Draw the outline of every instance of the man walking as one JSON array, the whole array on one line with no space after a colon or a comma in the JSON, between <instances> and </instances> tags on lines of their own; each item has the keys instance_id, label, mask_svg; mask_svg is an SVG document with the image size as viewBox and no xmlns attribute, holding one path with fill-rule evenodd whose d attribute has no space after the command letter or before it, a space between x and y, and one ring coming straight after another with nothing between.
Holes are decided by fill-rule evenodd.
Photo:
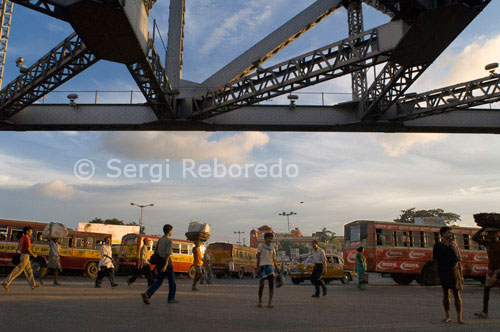
<instances>
[{"instance_id":1,"label":"man walking","mask_svg":"<svg viewBox=\"0 0 500 332\"><path fill-rule=\"evenodd\" d=\"M96 288L100 288L104 276L107 276L110 282L112 288L119 286L114 280L114 265L112 259L112 252L110 244L111 240L109 237L105 239L105 244L102 245L101 250L101 258L99 262L99 271L96 279L95 286Z\"/></svg>"},{"instance_id":2,"label":"man walking","mask_svg":"<svg viewBox=\"0 0 500 332\"><path fill-rule=\"evenodd\" d=\"M327 292L326 284L322 278L322 274L326 274L327 270L327 262L325 253L323 249L319 247L319 244L317 240L312 241L313 253L313 258L314 266L313 271L311 276L311 280L315 286L315 293L312 297L316 298L320 298L320 286L323 291L323 296L326 296Z\"/></svg>"},{"instance_id":3,"label":"man walking","mask_svg":"<svg viewBox=\"0 0 500 332\"><path fill-rule=\"evenodd\" d=\"M162 284L165 277L167 277L169 285L168 303L179 303L175 298L176 287L175 278L171 256L173 251L172 248L172 241L170 238L172 234L173 225L167 224L163 227L164 236L158 241L156 254L157 253L159 257L159 262L156 266L158 274L155 281L148 289L145 293L141 294L144 304L150 304L150 299Z\"/></svg>"},{"instance_id":4,"label":"man walking","mask_svg":"<svg viewBox=\"0 0 500 332\"><path fill-rule=\"evenodd\" d=\"M33 232L32 227L26 225L23 229L23 235L19 241L19 248L21 255L20 259L20 263L13 269L7 278L5 282L2 283L2 285L7 292L9 292L9 287L13 280L15 280L23 271L28 282L32 289L34 289L40 286L39 284L35 282L30 262L30 255L36 259L37 255L31 251L31 242L30 238Z\"/></svg>"},{"instance_id":5,"label":"man walking","mask_svg":"<svg viewBox=\"0 0 500 332\"><path fill-rule=\"evenodd\" d=\"M463 288L463 277L460 252L454 240L454 235L451 231L450 227L445 227L440 228L440 233L442 240L434 245L433 251L434 271L438 270L438 275L443 291L443 304L446 316L443 322L447 323L451 322L450 307L450 290L452 291L454 296L455 306L457 313L457 322L460 324L464 324L462 313L462 302L461 291Z\"/></svg>"},{"instance_id":6,"label":"man walking","mask_svg":"<svg viewBox=\"0 0 500 332\"><path fill-rule=\"evenodd\" d=\"M151 266L148 257L149 247L151 243L151 240L145 237L143 241L143 245L140 251L139 260L137 268L134 268L133 272L131 276L127 281L128 287L136 281L137 277L143 274L146 278L148 283L148 287L152 285L153 281L151 270Z\"/></svg>"},{"instance_id":7,"label":"man walking","mask_svg":"<svg viewBox=\"0 0 500 332\"><path fill-rule=\"evenodd\" d=\"M48 274L49 270L52 270L54 274L54 285L60 285L57 279L59 272L63 271L59 260L59 245L60 239L50 239L49 248L49 261L46 270L40 275L39 280L40 284L43 284L43 278Z\"/></svg>"},{"instance_id":8,"label":"man walking","mask_svg":"<svg viewBox=\"0 0 500 332\"><path fill-rule=\"evenodd\" d=\"M473 235L473 240L486 247L489 261L488 264L488 271L487 273L483 296L483 310L475 313L475 315L481 318L488 318L488 307L490 291L494 286L500 287L500 242L498 238L497 229L486 229L483 227ZM484 240L481 236L483 232L487 232L487 236Z\"/></svg>"},{"instance_id":9,"label":"man walking","mask_svg":"<svg viewBox=\"0 0 500 332\"><path fill-rule=\"evenodd\" d=\"M199 240L195 242L195 245L193 249L193 265L195 268L195 275L193 281L192 287L192 291L199 291L199 290L196 286L197 282L202 278L203 274L203 262L200 249L200 242Z\"/></svg>"}]
</instances>

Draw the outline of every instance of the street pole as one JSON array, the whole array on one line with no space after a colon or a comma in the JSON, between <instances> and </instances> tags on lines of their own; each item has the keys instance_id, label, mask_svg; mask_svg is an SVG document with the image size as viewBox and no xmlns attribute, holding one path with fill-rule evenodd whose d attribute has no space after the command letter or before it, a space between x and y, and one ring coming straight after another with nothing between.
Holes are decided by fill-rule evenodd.
<instances>
[{"instance_id":1,"label":"street pole","mask_svg":"<svg viewBox=\"0 0 500 332\"><path fill-rule=\"evenodd\" d=\"M143 205L137 204L132 202L131 204L132 206L136 206L140 208L141 209L140 218L140 227L139 234L143 234L143 208L153 206L155 205L152 203L147 205Z\"/></svg>"}]
</instances>

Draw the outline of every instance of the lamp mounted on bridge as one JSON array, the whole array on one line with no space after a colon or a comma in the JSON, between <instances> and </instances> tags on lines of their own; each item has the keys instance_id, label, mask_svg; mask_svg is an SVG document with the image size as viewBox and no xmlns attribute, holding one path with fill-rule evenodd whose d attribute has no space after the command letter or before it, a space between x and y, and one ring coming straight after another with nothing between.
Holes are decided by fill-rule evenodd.
<instances>
[{"instance_id":1,"label":"lamp mounted on bridge","mask_svg":"<svg viewBox=\"0 0 500 332\"><path fill-rule=\"evenodd\" d=\"M294 110L296 106L296 102L299 98L298 95L295 95L291 94L287 97L288 99L289 101L290 99L290 103L289 107L293 110Z\"/></svg>"},{"instance_id":2,"label":"lamp mounted on bridge","mask_svg":"<svg viewBox=\"0 0 500 332\"><path fill-rule=\"evenodd\" d=\"M26 73L28 69L26 65L23 65L24 59L25 58L19 57L16 60L16 65L19 69L20 67L20 73Z\"/></svg>"},{"instance_id":3,"label":"lamp mounted on bridge","mask_svg":"<svg viewBox=\"0 0 500 332\"><path fill-rule=\"evenodd\" d=\"M491 63L485 66L485 70L489 71L491 77L494 77L496 74L495 70L499 67L499 63Z\"/></svg>"},{"instance_id":4,"label":"lamp mounted on bridge","mask_svg":"<svg viewBox=\"0 0 500 332\"><path fill-rule=\"evenodd\" d=\"M74 106L73 107L77 106L76 102L75 101L79 98L78 94L70 94L66 96L68 97L66 98L68 98L70 102L70 106Z\"/></svg>"}]
</instances>

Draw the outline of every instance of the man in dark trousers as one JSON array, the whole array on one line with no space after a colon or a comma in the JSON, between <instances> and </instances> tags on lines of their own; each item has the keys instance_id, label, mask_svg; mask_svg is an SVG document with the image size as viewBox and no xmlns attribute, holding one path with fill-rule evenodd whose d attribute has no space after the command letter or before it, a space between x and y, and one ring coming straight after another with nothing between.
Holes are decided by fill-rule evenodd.
<instances>
[{"instance_id":1,"label":"man in dark trousers","mask_svg":"<svg viewBox=\"0 0 500 332\"><path fill-rule=\"evenodd\" d=\"M500 242L498 238L498 229L486 229L483 227L473 235L473 240L486 247L489 261L488 264L488 271L487 273L483 296L483 310L478 312L474 313L477 317L484 318L488 318L488 306L490 290L494 287L500 287ZM488 233L485 239L482 238L482 233L484 232Z\"/></svg>"},{"instance_id":2,"label":"man in dark trousers","mask_svg":"<svg viewBox=\"0 0 500 332\"><path fill-rule=\"evenodd\" d=\"M313 240L312 243L313 250L314 266L312 274L311 279L315 286L315 293L312 297L316 298L320 298L320 286L323 291L323 296L326 296L327 292L326 284L322 278L322 274L326 274L327 270L327 261L325 253L323 249L319 247L319 244L317 240Z\"/></svg>"},{"instance_id":3,"label":"man in dark trousers","mask_svg":"<svg viewBox=\"0 0 500 332\"><path fill-rule=\"evenodd\" d=\"M462 313L462 302L461 291L463 288L463 278L460 252L454 240L454 235L452 232L450 227L445 227L440 228L440 233L442 240L434 245L433 253L434 269L438 271L438 275L443 291L443 303L446 316L443 322L447 323L451 322L450 307L450 290L452 291L454 296L455 306L457 313L457 322L460 324L464 324Z\"/></svg>"},{"instance_id":4,"label":"man in dark trousers","mask_svg":"<svg viewBox=\"0 0 500 332\"><path fill-rule=\"evenodd\" d=\"M175 278L171 256L173 252L172 247L172 242L171 238L173 226L169 224L163 226L164 236L158 241L156 253L159 255L159 262L156 266L157 270L157 277L155 281L148 289L145 293L141 294L144 304L150 304L150 299L153 295L161 286L165 277L167 277L169 285L168 303L170 304L179 302L175 299L176 287Z\"/></svg>"},{"instance_id":5,"label":"man in dark trousers","mask_svg":"<svg viewBox=\"0 0 500 332\"><path fill-rule=\"evenodd\" d=\"M143 241L143 246L141 247L138 264L137 268L135 268L131 277L127 281L128 287L135 282L138 276L145 275L149 286L153 285L153 280L151 270L151 266L148 259L149 248L151 240L145 237Z\"/></svg>"}]
</instances>

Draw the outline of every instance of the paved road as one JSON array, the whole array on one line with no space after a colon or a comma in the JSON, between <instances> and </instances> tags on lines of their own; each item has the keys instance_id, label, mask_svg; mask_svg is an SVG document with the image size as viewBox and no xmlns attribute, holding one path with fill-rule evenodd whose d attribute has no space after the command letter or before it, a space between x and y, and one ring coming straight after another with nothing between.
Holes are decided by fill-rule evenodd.
<instances>
[{"instance_id":1,"label":"paved road","mask_svg":"<svg viewBox=\"0 0 500 332\"><path fill-rule=\"evenodd\" d=\"M130 289L125 282L126 278L118 278L119 288L111 289L106 279L101 289L93 288L93 280L69 276L61 278L64 285L57 287L50 285L48 278L45 286L32 291L21 277L15 281L9 294L0 289L0 331L144 331L334 331L498 331L500 324L500 304L498 291L492 292L490 320L481 320L473 317L472 312L481 308L482 286L477 283L468 283L463 293L466 325L462 326L455 323L446 324L439 322L443 316L441 305L441 291L440 287L397 286L389 279L373 277L371 286L365 292L358 291L354 283L343 285L335 281L328 286L328 296L317 299L311 298L313 289L309 282L299 285L288 284L275 291L275 309L257 308L257 280L215 280L216 284L200 286L201 292L191 292L188 279L178 279L178 304L166 304L168 286L164 285L153 297L149 306L142 303L139 295L146 288L145 280L138 280Z\"/></svg>"}]
</instances>

